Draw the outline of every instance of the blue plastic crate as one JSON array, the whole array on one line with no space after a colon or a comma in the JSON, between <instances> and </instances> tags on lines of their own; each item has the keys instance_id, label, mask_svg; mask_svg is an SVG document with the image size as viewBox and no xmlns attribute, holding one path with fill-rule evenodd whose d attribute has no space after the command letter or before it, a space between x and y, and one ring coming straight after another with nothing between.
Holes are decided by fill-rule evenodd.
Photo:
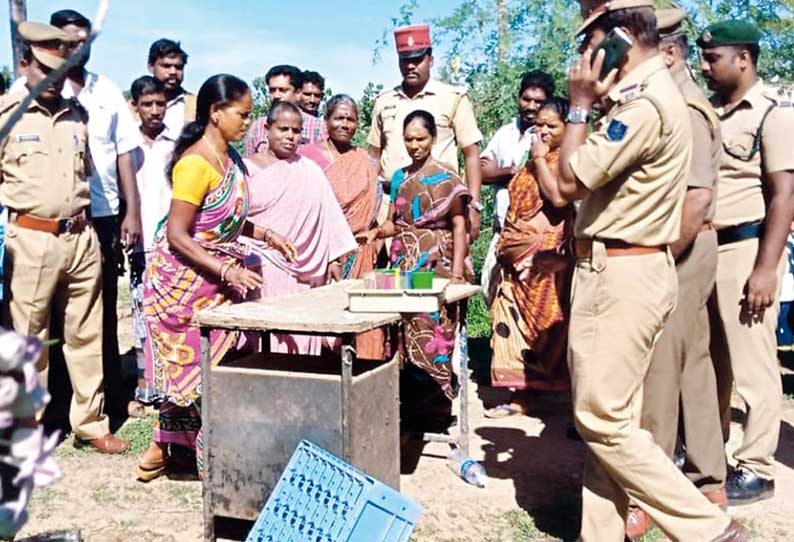
<instances>
[{"instance_id":1,"label":"blue plastic crate","mask_svg":"<svg viewBox=\"0 0 794 542\"><path fill-rule=\"evenodd\" d=\"M303 440L298 446L245 542L406 542L413 531L422 511L420 505L310 442Z\"/></svg>"}]
</instances>

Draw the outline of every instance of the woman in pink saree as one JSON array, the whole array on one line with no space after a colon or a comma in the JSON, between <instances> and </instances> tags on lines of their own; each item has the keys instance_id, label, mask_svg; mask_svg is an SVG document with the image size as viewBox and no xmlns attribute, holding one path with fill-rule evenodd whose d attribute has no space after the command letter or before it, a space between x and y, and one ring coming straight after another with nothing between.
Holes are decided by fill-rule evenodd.
<instances>
[{"instance_id":1,"label":"woman in pink saree","mask_svg":"<svg viewBox=\"0 0 794 542\"><path fill-rule=\"evenodd\" d=\"M326 120L328 135L326 140L299 148L298 154L312 160L322 168L341 207L351 231L355 235L366 231L375 226L382 195L382 188L377 178L377 164L366 151L353 145L352 140L358 128L358 110L356 102L348 95L336 95L326 103ZM359 245L356 250L343 256L339 263L332 264L331 269L335 279L359 279L374 270L378 252L383 242L376 242ZM377 329L356 336L356 352L358 358L374 360L382 359L384 355L385 335L383 329Z\"/></svg>"},{"instance_id":2,"label":"woman in pink saree","mask_svg":"<svg viewBox=\"0 0 794 542\"><path fill-rule=\"evenodd\" d=\"M282 253L255 240L249 241L262 258L261 270L264 283L261 288L262 298L297 293L328 283L329 265L358 247L326 175L316 163L296 154L301 134L301 116L297 107L287 102L277 102L270 110L267 117L268 150L265 154L255 156L246 162L250 171L249 188L251 195L249 221L292 241L297 251L295 261L289 261ZM319 355L324 343L324 337L279 334L271 337L271 352Z\"/></svg>"},{"instance_id":3,"label":"woman in pink saree","mask_svg":"<svg viewBox=\"0 0 794 542\"><path fill-rule=\"evenodd\" d=\"M165 394L166 400L161 407L151 446L139 459L137 473L139 480L149 481L165 473L178 449L196 450L198 473L202 473L200 439L201 355L199 327L192 323L192 316L200 310L244 300L248 292L261 286L261 276L245 267L251 248L237 241L242 232L259 239L292 258L295 248L277 234L247 222L250 203L246 178L247 168L228 142L241 140L246 131L252 106L250 91L244 81L229 75L216 75L207 80L199 91L197 120L185 127L175 147L169 173L173 188L173 197L167 219L159 226L152 258L148 261L144 283L144 316L149 340L146 344L148 378ZM210 335L211 363L218 363L229 350L236 347L239 338L236 332L216 331Z\"/></svg>"}]
</instances>

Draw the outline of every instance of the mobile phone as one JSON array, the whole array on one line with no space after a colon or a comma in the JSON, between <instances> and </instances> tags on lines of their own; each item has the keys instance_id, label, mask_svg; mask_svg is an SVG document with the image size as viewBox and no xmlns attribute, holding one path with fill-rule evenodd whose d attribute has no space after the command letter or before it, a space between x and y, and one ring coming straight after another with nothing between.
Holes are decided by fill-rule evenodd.
<instances>
[{"instance_id":1,"label":"mobile phone","mask_svg":"<svg viewBox=\"0 0 794 542\"><path fill-rule=\"evenodd\" d=\"M619 28L613 28L606 36L603 42L593 51L592 60L594 63L598 53L601 49L605 51L605 56L600 75L601 79L605 78L613 69L618 68L633 44L632 38Z\"/></svg>"}]
</instances>

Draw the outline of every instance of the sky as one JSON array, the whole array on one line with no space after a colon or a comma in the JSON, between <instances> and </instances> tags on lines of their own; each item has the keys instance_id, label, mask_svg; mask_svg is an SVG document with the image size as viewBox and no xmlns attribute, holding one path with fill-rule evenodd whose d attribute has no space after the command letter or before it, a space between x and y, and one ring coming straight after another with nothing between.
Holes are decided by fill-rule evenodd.
<instances>
[{"instance_id":1,"label":"sky","mask_svg":"<svg viewBox=\"0 0 794 542\"><path fill-rule=\"evenodd\" d=\"M387 87L397 84L400 79L392 37L379 63L373 65L372 52L376 42L398 13L403 0L304 0L300 1L246 0L110 0L110 8L103 31L94 44L88 69L109 77L122 89L127 89L134 78L147 73L146 61L150 44L163 36L180 42L189 56L184 87L196 93L202 82L215 73L231 73L249 81L264 74L271 65L290 64L320 72L335 93L344 92L359 98L368 82L380 83ZM64 8L75 9L93 20L96 10L97 0L28 0L28 20L48 22L51 13ZM457 2L453 0L423 0L415 14L415 22L428 21L449 11ZM12 65L8 23L0 22L0 65ZM1 21L8 21L8 3L4 1L0 4Z\"/></svg>"}]
</instances>

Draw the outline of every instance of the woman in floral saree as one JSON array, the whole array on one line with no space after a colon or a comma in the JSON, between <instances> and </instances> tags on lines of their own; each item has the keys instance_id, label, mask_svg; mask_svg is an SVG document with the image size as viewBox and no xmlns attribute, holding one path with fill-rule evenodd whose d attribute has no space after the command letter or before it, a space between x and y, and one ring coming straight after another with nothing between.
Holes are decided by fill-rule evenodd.
<instances>
[{"instance_id":1,"label":"woman in floral saree","mask_svg":"<svg viewBox=\"0 0 794 542\"><path fill-rule=\"evenodd\" d=\"M392 237L391 254L392 264L406 271L421 270L434 270L436 277L449 279L456 283L470 282L473 277L471 263L467 256L467 210L469 195L467 187L450 166L439 162L431 156L432 145L436 135L436 127L433 115L419 109L409 114L404 121L404 140L413 164L396 172L391 179L391 220L376 228L358 236L359 242L370 243L377 239ZM458 388L452 369L452 358L459 315L456 306L448 305L438 312L411 315L404 319L404 352L408 361L428 374L437 384L449 400L457 396Z\"/></svg>"},{"instance_id":2,"label":"woman in floral saree","mask_svg":"<svg viewBox=\"0 0 794 542\"><path fill-rule=\"evenodd\" d=\"M200 428L201 362L200 331L191 318L198 311L224 304L242 301L249 291L261 286L261 275L246 268L248 249L236 239L244 232L281 250L289 257L294 257L294 247L282 238L247 221L249 202L245 165L228 143L241 140L248 126L252 103L250 91L244 81L229 75L216 75L206 81L199 91L197 120L184 128L174 151L169 173L173 186L173 197L168 216L158 229L155 251L147 264L144 294L144 316L149 337L146 346L150 379L166 395L150 447L139 459L137 477L145 482L165 473L174 450L172 446L197 450L201 475L199 432ZM229 350L236 347L238 336L236 332L216 331L210 335L210 355L213 363L218 363Z\"/></svg>"},{"instance_id":3,"label":"woman in floral saree","mask_svg":"<svg viewBox=\"0 0 794 542\"><path fill-rule=\"evenodd\" d=\"M326 103L327 140L298 148L298 154L312 160L322 168L341 207L352 233L357 234L364 232L375 226L383 189L377 179L377 164L366 151L353 145L352 140L358 128L358 109L355 101L347 95L336 95ZM339 261L331 266L332 279L359 279L374 270L377 256L383 241L376 241L372 243L359 245L356 250L343 256ZM356 336L356 353L360 359L383 359L385 338L383 329L377 329Z\"/></svg>"},{"instance_id":4,"label":"woman in floral saree","mask_svg":"<svg viewBox=\"0 0 794 542\"><path fill-rule=\"evenodd\" d=\"M568 106L566 101L553 97L540 108L536 121L536 132L540 138L532 145L531 159L513 178L508 186L511 202L497 251L497 259L502 266L497 292L491 310L493 334L492 382L495 387L506 387L513 390L566 391L571 387L566 362L567 336L567 304L571 274L570 259L564 254L572 237L574 208L560 197L556 184L556 173ZM488 410L485 416L495 418L524 413L526 409L526 398L514 393L511 402Z\"/></svg>"}]
</instances>

